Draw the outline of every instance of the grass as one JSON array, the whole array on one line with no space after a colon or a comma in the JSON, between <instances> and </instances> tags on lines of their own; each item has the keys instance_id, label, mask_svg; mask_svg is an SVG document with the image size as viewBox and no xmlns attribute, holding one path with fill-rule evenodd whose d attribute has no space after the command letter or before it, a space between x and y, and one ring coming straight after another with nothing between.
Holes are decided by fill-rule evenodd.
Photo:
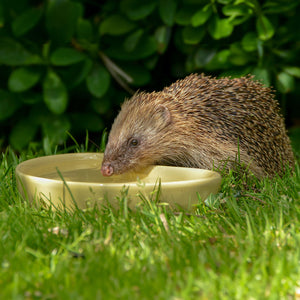
<instances>
[{"instance_id":1,"label":"grass","mask_svg":"<svg viewBox=\"0 0 300 300\"><path fill-rule=\"evenodd\" d=\"M126 208L126 189L120 199L120 210L115 210L109 206L101 208L91 208L84 211L56 211L37 209L21 199L16 189L14 174L14 168L21 161L41 154L30 150L18 156L9 150L2 154L0 169L0 264L0 299L177 299L294 299L297 288L300 284L300 171L297 165L295 173L282 178L266 179L259 181L254 178L229 174L224 177L221 192L217 195L209 197L206 201L200 201L196 211L172 213L164 206L157 205L146 196L141 199L141 204L135 213Z\"/></svg>"}]
</instances>

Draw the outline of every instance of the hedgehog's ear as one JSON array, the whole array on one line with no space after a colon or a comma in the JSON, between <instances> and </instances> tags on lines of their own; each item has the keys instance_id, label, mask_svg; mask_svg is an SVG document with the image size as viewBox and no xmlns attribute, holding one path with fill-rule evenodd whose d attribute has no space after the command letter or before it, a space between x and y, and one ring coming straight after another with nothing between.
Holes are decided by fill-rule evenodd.
<instances>
[{"instance_id":1,"label":"hedgehog's ear","mask_svg":"<svg viewBox=\"0 0 300 300\"><path fill-rule=\"evenodd\" d=\"M164 127L170 124L172 120L171 114L169 110L166 106L160 104L160 105L157 106L155 112L155 118L158 123L161 123L158 125L162 125Z\"/></svg>"}]
</instances>

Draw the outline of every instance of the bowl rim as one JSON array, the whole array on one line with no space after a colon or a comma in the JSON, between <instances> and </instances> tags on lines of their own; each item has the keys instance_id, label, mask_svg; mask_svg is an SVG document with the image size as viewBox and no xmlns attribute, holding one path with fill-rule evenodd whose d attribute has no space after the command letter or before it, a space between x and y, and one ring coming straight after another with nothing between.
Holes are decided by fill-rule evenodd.
<instances>
[{"instance_id":1,"label":"bowl rim","mask_svg":"<svg viewBox=\"0 0 300 300\"><path fill-rule=\"evenodd\" d=\"M34 158L29 159L22 162L18 164L15 170L16 176L26 178L32 181L36 181L48 183L59 184L65 184L72 186L77 185L75 186L104 187L110 187L114 188L118 187L129 186L129 187L136 186L140 184L146 187L154 187L159 184L158 176L156 176L157 179L153 182L146 182L142 180L137 180L125 182L90 182L86 182L71 180L66 179L66 180L48 178L35 175L26 172L32 163L33 159L36 163L37 160L51 159L51 157L60 158L68 156L82 157L92 155L102 156L104 153L96 152L84 152L82 153L70 153L60 154L41 156ZM221 175L217 172L212 170L196 168L181 167L160 165L154 165L150 168L166 168L170 170L175 170L181 169L187 172L192 171L198 173L207 173L208 176L193 179L183 180L179 180L163 181L160 183L166 187L170 186L174 186L175 183L177 187L192 185L196 183L203 183L211 181L217 179L221 179ZM100 167L99 170L100 173Z\"/></svg>"}]
</instances>

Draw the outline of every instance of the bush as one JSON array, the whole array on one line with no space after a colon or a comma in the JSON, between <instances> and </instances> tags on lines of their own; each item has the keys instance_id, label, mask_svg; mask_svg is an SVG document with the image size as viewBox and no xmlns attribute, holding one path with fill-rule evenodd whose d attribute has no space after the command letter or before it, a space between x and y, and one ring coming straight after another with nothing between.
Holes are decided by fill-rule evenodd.
<instances>
[{"instance_id":1,"label":"bush","mask_svg":"<svg viewBox=\"0 0 300 300\"><path fill-rule=\"evenodd\" d=\"M251 73L268 85L273 85L280 93L279 97L284 111L289 111L288 120L290 124L297 118L296 112L300 105L296 100L300 93L299 82L300 75L299 60L299 1L291 0L270 0L266 1L248 0L219 0L215 1L193 0L184 1L170 0L121 0L98 1L72 0L31 1L27 0L3 0L0 5L0 115L2 143L9 143L16 149L22 149L32 141L42 139L43 143L51 146L64 143L67 138L66 132L70 131L75 137L87 131L97 134L112 122L120 103L137 89L159 89L176 79L192 72L200 72L220 76L239 76Z\"/></svg>"}]
</instances>

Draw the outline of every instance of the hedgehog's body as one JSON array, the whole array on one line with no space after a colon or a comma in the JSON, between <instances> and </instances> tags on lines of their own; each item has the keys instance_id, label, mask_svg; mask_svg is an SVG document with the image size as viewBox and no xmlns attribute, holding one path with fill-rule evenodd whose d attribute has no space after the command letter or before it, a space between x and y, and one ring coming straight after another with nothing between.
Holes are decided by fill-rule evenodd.
<instances>
[{"instance_id":1,"label":"hedgehog's body","mask_svg":"<svg viewBox=\"0 0 300 300\"><path fill-rule=\"evenodd\" d=\"M240 161L248 166L254 174L260 177L266 175L282 174L286 165L293 167L294 161L289 139L286 133L283 119L280 115L278 105L270 89L265 87L248 77L233 79L227 78L217 79L200 75L191 75L177 82L159 92L147 93L140 93L125 102L112 127L104 157L102 169L103 175L119 174L125 171L152 164L161 164L202 168L210 169L222 163L231 168L239 152Z\"/></svg>"}]
</instances>

